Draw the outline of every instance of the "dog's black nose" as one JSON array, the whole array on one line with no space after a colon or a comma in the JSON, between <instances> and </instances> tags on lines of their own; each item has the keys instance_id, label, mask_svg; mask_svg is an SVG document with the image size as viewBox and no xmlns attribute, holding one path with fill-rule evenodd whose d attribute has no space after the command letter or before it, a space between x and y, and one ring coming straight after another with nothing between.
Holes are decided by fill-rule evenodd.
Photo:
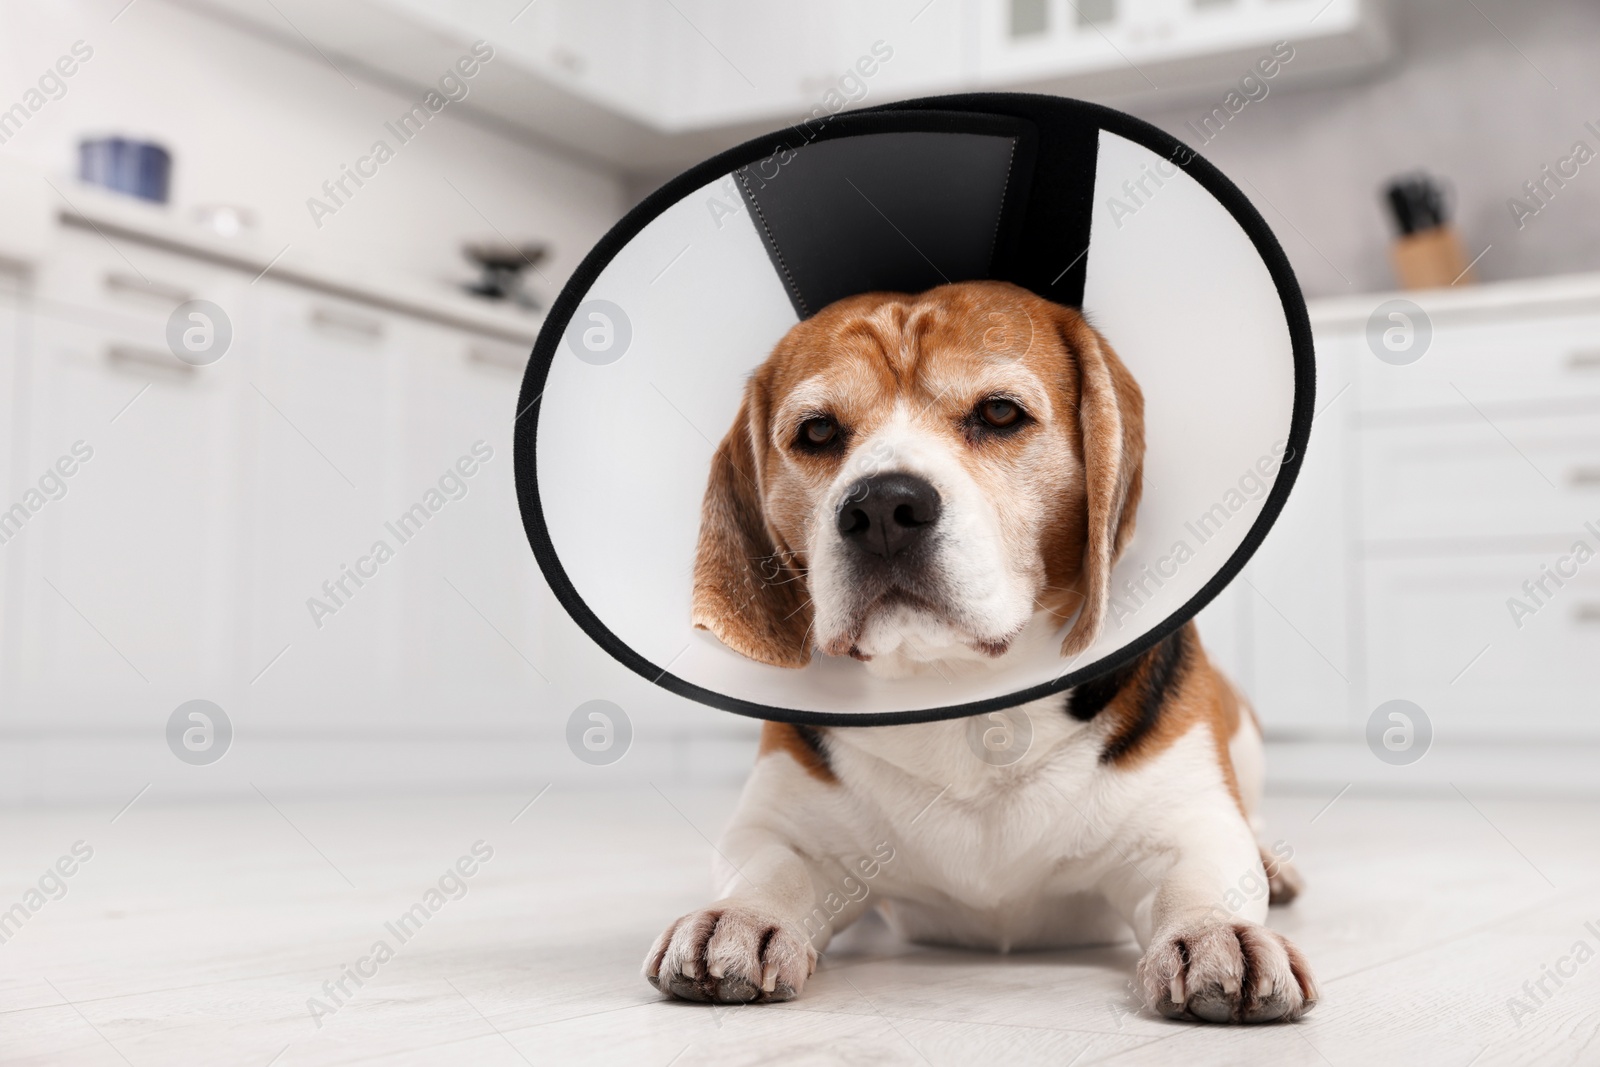
<instances>
[{"instance_id":1,"label":"dog's black nose","mask_svg":"<svg viewBox=\"0 0 1600 1067\"><path fill-rule=\"evenodd\" d=\"M884 473L859 480L849 488L837 513L837 528L846 543L859 550L888 560L915 544L926 529L937 521L941 512L941 499L936 489L923 478L903 473Z\"/></svg>"}]
</instances>

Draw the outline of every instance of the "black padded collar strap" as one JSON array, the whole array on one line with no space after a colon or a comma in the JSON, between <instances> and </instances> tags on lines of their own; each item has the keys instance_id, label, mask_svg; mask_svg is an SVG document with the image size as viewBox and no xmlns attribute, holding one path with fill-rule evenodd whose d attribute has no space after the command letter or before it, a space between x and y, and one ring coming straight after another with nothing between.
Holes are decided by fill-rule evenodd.
<instances>
[{"instance_id":1,"label":"black padded collar strap","mask_svg":"<svg viewBox=\"0 0 1600 1067\"><path fill-rule=\"evenodd\" d=\"M1033 123L1017 118L972 113L922 112L844 116L831 122L816 139L797 148L786 148L735 172L739 186L798 316L803 319L842 297L870 291L919 292L944 283L1009 277L1024 218L1036 150ZM1093 183L1093 159L1090 155L1087 180Z\"/></svg>"}]
</instances>

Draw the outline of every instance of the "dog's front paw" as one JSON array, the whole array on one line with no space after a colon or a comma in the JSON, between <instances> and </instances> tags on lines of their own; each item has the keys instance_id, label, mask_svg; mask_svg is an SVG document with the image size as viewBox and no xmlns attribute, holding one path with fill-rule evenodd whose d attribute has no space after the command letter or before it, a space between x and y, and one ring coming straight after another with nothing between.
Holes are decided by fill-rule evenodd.
<instances>
[{"instance_id":1,"label":"dog's front paw","mask_svg":"<svg viewBox=\"0 0 1600 1067\"><path fill-rule=\"evenodd\" d=\"M1147 1007L1169 1018L1224 1023L1253 1023L1295 1019L1315 1005L1318 994L1308 963L1298 949L1284 937L1253 922L1209 923L1158 933L1136 969L1137 984Z\"/></svg>"},{"instance_id":2,"label":"dog's front paw","mask_svg":"<svg viewBox=\"0 0 1600 1067\"><path fill-rule=\"evenodd\" d=\"M816 966L817 954L809 942L785 927L780 918L737 904L720 904L680 917L657 939L645 961L644 976L661 992L692 1001L727 1003L789 1000L797 995Z\"/></svg>"}]
</instances>

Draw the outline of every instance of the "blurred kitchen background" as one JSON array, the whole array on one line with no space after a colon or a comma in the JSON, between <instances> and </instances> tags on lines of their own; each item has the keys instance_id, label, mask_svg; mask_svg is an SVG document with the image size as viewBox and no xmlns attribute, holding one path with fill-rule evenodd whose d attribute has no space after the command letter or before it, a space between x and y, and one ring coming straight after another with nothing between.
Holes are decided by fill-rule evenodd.
<instances>
[{"instance_id":1,"label":"blurred kitchen background","mask_svg":"<svg viewBox=\"0 0 1600 1067\"><path fill-rule=\"evenodd\" d=\"M1310 299L1321 365L1314 439L1294 498L1254 563L1201 619L1209 647L1249 691L1267 729L1272 785L1329 794L1352 782L1380 789L1592 793L1600 740L1600 427L1600 7L1582 0L737 0L81 0L46 5L0 0L0 763L0 802L223 795L270 783L274 795L540 787L546 781L732 783L748 768L758 724L681 701L625 671L585 640L544 589L516 513L510 443L520 375L545 307L592 244L635 202L676 171L753 134L824 112L970 88L1046 91L1105 102L1144 117L1202 151L1244 190L1279 236ZM326 615L307 607L476 444L478 461L463 490ZM597 698L619 705L632 722L631 748L607 767L579 761L564 738L572 709ZM227 757L196 766L169 749L168 719L192 699L222 708L214 740ZM1407 744L1369 743L1369 720L1393 699L1415 705L1377 723Z\"/></svg>"}]
</instances>

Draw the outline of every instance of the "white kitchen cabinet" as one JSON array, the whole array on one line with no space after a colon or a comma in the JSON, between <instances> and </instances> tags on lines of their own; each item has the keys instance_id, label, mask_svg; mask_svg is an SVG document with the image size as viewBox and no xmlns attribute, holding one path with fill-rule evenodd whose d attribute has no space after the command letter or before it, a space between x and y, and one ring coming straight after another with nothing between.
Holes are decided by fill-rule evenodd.
<instances>
[{"instance_id":1,"label":"white kitchen cabinet","mask_svg":"<svg viewBox=\"0 0 1600 1067\"><path fill-rule=\"evenodd\" d=\"M1414 700L1433 718L1436 737L1468 741L1554 742L1563 737L1594 737L1600 674L1600 570L1571 558L1577 542L1600 554L1600 537L1585 524L1600 524L1600 298L1580 282L1558 281L1414 296L1433 338L1420 360L1396 366L1378 359L1360 342L1353 349L1359 376L1353 432L1360 491L1355 538L1367 709L1393 697ZM1513 611L1514 598L1532 614ZM1549 576L1558 565L1569 574ZM1543 583L1532 593L1523 583Z\"/></svg>"},{"instance_id":2,"label":"white kitchen cabinet","mask_svg":"<svg viewBox=\"0 0 1600 1067\"><path fill-rule=\"evenodd\" d=\"M1522 588L1565 553L1570 541L1536 552L1422 554L1368 560L1365 570L1369 659L1369 689L1373 706L1400 697L1418 703L1431 718L1436 738L1470 741L1525 742L1600 738L1600 581L1600 561L1590 564L1534 602ZM1513 613L1509 605L1514 597L1533 608L1530 614ZM1600 537L1586 536L1591 548L1600 545Z\"/></svg>"},{"instance_id":3,"label":"white kitchen cabinet","mask_svg":"<svg viewBox=\"0 0 1600 1067\"><path fill-rule=\"evenodd\" d=\"M1265 729L1277 736L1329 735L1344 730L1357 696L1358 669L1352 650L1350 615L1354 608L1349 589L1351 558L1348 495L1348 431L1343 419L1352 369L1348 338L1318 338L1317 415L1304 463L1288 501L1261 547L1212 612L1227 612L1237 640L1233 661L1239 664L1236 677L1253 702Z\"/></svg>"},{"instance_id":4,"label":"white kitchen cabinet","mask_svg":"<svg viewBox=\"0 0 1600 1067\"><path fill-rule=\"evenodd\" d=\"M23 716L83 723L124 722L130 699L139 707L156 693L201 692L225 682L238 663L231 618L238 599L239 409L245 377L245 358L197 369L173 359L160 330L145 323L114 330L62 318L54 310L33 315L29 357L29 430L26 447L15 463L33 482L58 463L77 467L62 497L47 504L29 522L13 562L22 567L15 633Z\"/></svg>"},{"instance_id":5,"label":"white kitchen cabinet","mask_svg":"<svg viewBox=\"0 0 1600 1067\"><path fill-rule=\"evenodd\" d=\"M262 358L251 417L249 552L251 583L248 656L264 674L250 693L257 711L293 729L336 730L382 723L385 729L462 729L513 722L542 687L539 613L549 608L516 508L510 431L528 345L448 328L288 286L269 286L262 291Z\"/></svg>"},{"instance_id":6,"label":"white kitchen cabinet","mask_svg":"<svg viewBox=\"0 0 1600 1067\"><path fill-rule=\"evenodd\" d=\"M1136 25L1148 34L1158 16L1167 36L1171 35L1171 14L1153 15L1148 3L1126 0L1008 0L976 5L978 76L986 85L1058 76L1074 69L1104 69L1119 65L1125 77L1143 85L1138 70L1119 58L1115 47L1107 38L1125 39Z\"/></svg>"},{"instance_id":7,"label":"white kitchen cabinet","mask_svg":"<svg viewBox=\"0 0 1600 1067\"><path fill-rule=\"evenodd\" d=\"M324 52L357 56L370 66L408 80L436 65L445 41L464 50L475 39L487 39L497 48L494 64L515 91L479 90L478 106L513 124L633 172L659 173L691 165L714 149L802 119L834 92L856 106L977 89L1045 92L1100 101L1135 96L1145 108L1154 102L1197 103L1197 121L1283 39L1297 49L1284 79L1326 77L1376 66L1392 53L1382 0L818 0L804 5L775 0L673 0L547 0L509 8L498 0L375 0L355 15L309 0L283 0L285 14ZM858 86L846 72L880 40L894 57ZM272 10L227 0L238 16L282 27Z\"/></svg>"},{"instance_id":8,"label":"white kitchen cabinet","mask_svg":"<svg viewBox=\"0 0 1600 1067\"><path fill-rule=\"evenodd\" d=\"M414 313L229 266L120 231L66 226L53 253L18 289L0 292L0 451L7 506L64 456L74 473L5 543L0 687L11 724L65 736L84 729L154 743L170 709L193 697L217 700L247 732L345 733L382 727L440 729L442 717L515 713L532 673L522 660L504 663L505 644L442 581L447 574L530 660L536 660L541 600L515 506L509 429L532 328L445 298ZM221 360L199 367L178 359L169 348L167 322L180 301L213 301L231 323L232 344ZM479 439L495 452L464 496L423 520L406 514ZM393 555L362 582L354 581L381 540ZM456 319L485 320L483 333L453 324Z\"/></svg>"},{"instance_id":9,"label":"white kitchen cabinet","mask_svg":"<svg viewBox=\"0 0 1600 1067\"><path fill-rule=\"evenodd\" d=\"M1337 734L1349 718L1357 670L1350 654L1349 543L1349 432L1342 416L1347 410L1350 367L1340 341L1318 338L1317 412L1301 471L1282 513L1239 581L1250 604L1256 710L1264 725L1284 734Z\"/></svg>"},{"instance_id":10,"label":"white kitchen cabinet","mask_svg":"<svg viewBox=\"0 0 1600 1067\"><path fill-rule=\"evenodd\" d=\"M845 27L843 47L833 51L833 64L822 72L823 85L803 84L807 112L819 102L827 88L852 89L841 76L877 46L877 52L893 51L870 75L859 79L863 84L859 106L870 106L908 97L954 93L976 88L977 49L973 26L977 18L970 5L920 0L908 5L900 3L862 4L836 1L838 25Z\"/></svg>"},{"instance_id":11,"label":"white kitchen cabinet","mask_svg":"<svg viewBox=\"0 0 1600 1067\"><path fill-rule=\"evenodd\" d=\"M967 5L957 2L907 4L898 0L819 0L802 8L773 1L732 5L705 0L682 0L672 5L621 0L607 4L561 2L540 4L510 27L495 5L478 1L464 5L460 17L513 53L508 62L524 62L558 82L640 122L671 132L713 129L735 123L795 121L822 107L824 113L919 93L957 91L967 83L973 52L966 41ZM417 0L394 0L417 16L439 21L438 13L419 13Z\"/></svg>"},{"instance_id":12,"label":"white kitchen cabinet","mask_svg":"<svg viewBox=\"0 0 1600 1067\"><path fill-rule=\"evenodd\" d=\"M1250 689L1269 732L1280 738L1354 739L1378 704L1391 699L1415 700L1431 716L1440 743L1550 742L1594 735L1600 678L1600 563L1561 562L1568 573L1560 584L1545 576L1581 541L1600 556L1600 499L1600 280L1573 278L1403 295L1419 307L1433 338L1422 358L1400 366L1379 359L1367 341L1368 318L1393 296L1375 295L1313 305L1319 360L1319 410L1305 471L1282 517L1245 574L1259 595L1251 603ZM1534 601L1522 584L1543 579L1547 588ZM1514 617L1511 597L1537 610Z\"/></svg>"},{"instance_id":13,"label":"white kitchen cabinet","mask_svg":"<svg viewBox=\"0 0 1600 1067\"><path fill-rule=\"evenodd\" d=\"M250 579L247 655L261 679L252 686L254 699L271 709L273 721L285 725L370 721L401 706L399 638L403 600L401 587L414 553L387 526L400 518L403 498L413 490L400 463L404 356L414 340L414 324L405 318L266 279L260 282L260 366L252 378L247 430L250 447L244 479L254 487L248 506L247 556ZM395 559L365 562L378 542L387 544Z\"/></svg>"},{"instance_id":14,"label":"white kitchen cabinet","mask_svg":"<svg viewBox=\"0 0 1600 1067\"><path fill-rule=\"evenodd\" d=\"M429 327L404 357L406 398L398 459L406 474L405 501L419 500L429 488L439 490L446 503L408 550L399 639L402 675L411 698L460 727L526 725L548 696L558 665L545 647L542 618L559 609L547 591L527 543L516 501L512 430L528 347Z\"/></svg>"},{"instance_id":15,"label":"white kitchen cabinet","mask_svg":"<svg viewBox=\"0 0 1600 1067\"><path fill-rule=\"evenodd\" d=\"M1382 58L1388 47L1380 6L1365 0L998 0L971 5L976 31L976 77L984 88L1031 88L1102 99L1118 95L1174 95L1238 81L1281 40L1293 41L1296 54L1283 69L1293 77L1332 67L1362 66Z\"/></svg>"},{"instance_id":16,"label":"white kitchen cabinet","mask_svg":"<svg viewBox=\"0 0 1600 1067\"><path fill-rule=\"evenodd\" d=\"M801 101L802 80L817 77L830 67L829 34L824 11L800 20L768 4L730 6L709 0L684 0L673 18L661 26L664 47L658 60L659 80L651 87L658 106L664 105L657 121L666 129L692 128L795 110Z\"/></svg>"},{"instance_id":17,"label":"white kitchen cabinet","mask_svg":"<svg viewBox=\"0 0 1600 1067\"><path fill-rule=\"evenodd\" d=\"M1459 404L1455 410L1409 421L1365 426L1359 433L1360 463L1364 473L1364 539L1370 542L1428 541L1451 544L1576 533L1584 521L1600 517L1600 418L1594 413L1563 412L1496 417L1492 423L1469 405Z\"/></svg>"},{"instance_id":18,"label":"white kitchen cabinet","mask_svg":"<svg viewBox=\"0 0 1600 1067\"><path fill-rule=\"evenodd\" d=\"M1446 415L1478 409L1492 418L1526 412L1532 404L1535 412L1577 402L1591 406L1600 399L1600 315L1591 309L1558 302L1549 307L1527 303L1464 309L1441 294L1421 293L1410 298L1428 319L1432 335L1421 357L1409 364L1394 365L1374 358L1370 352L1358 364L1358 405L1370 421L1378 422L1389 416L1412 417L1433 413Z\"/></svg>"}]
</instances>

